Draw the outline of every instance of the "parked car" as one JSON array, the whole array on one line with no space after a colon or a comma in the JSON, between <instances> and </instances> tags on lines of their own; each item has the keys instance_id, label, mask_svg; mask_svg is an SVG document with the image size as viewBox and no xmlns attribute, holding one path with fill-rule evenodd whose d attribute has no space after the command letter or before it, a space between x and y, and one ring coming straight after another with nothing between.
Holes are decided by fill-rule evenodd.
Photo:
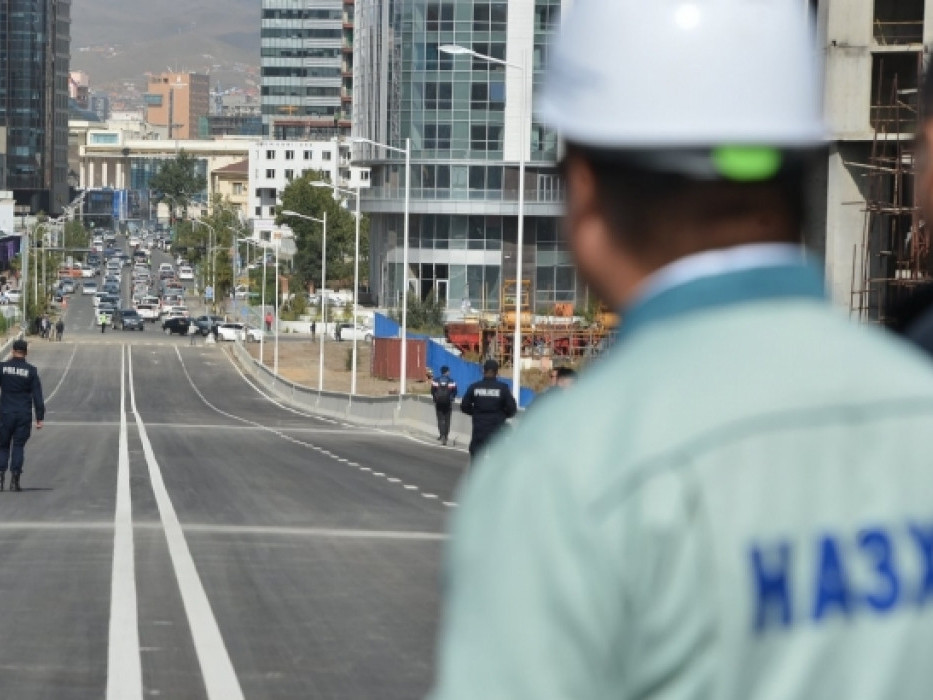
<instances>
[{"instance_id":1,"label":"parked car","mask_svg":"<svg viewBox=\"0 0 933 700\"><path fill-rule=\"evenodd\" d=\"M144 320L137 310L133 309L123 309L119 311L117 325L123 330L136 330L143 331L145 324Z\"/></svg>"},{"instance_id":2,"label":"parked car","mask_svg":"<svg viewBox=\"0 0 933 700\"><path fill-rule=\"evenodd\" d=\"M374 335L374 329L358 324L354 327L351 323L340 323L335 326L334 335L334 339L345 340L353 340L354 336L358 340L362 340L366 342L372 342Z\"/></svg>"},{"instance_id":3,"label":"parked car","mask_svg":"<svg viewBox=\"0 0 933 700\"><path fill-rule=\"evenodd\" d=\"M82 295L95 295L98 291L98 286L96 282L90 281L92 282L84 282L82 286Z\"/></svg>"},{"instance_id":4,"label":"parked car","mask_svg":"<svg viewBox=\"0 0 933 700\"><path fill-rule=\"evenodd\" d=\"M174 316L163 320L162 327L163 332L170 335L174 334L181 335L187 335L192 325L190 319L184 316Z\"/></svg>"},{"instance_id":5,"label":"parked car","mask_svg":"<svg viewBox=\"0 0 933 700\"><path fill-rule=\"evenodd\" d=\"M257 330L238 322L221 323L218 327L218 340L232 341L257 340L261 337L261 332L257 335Z\"/></svg>"},{"instance_id":6,"label":"parked car","mask_svg":"<svg viewBox=\"0 0 933 700\"><path fill-rule=\"evenodd\" d=\"M9 303L18 303L22 298L21 294L21 290L17 289L11 289L6 292L6 297Z\"/></svg>"}]
</instances>

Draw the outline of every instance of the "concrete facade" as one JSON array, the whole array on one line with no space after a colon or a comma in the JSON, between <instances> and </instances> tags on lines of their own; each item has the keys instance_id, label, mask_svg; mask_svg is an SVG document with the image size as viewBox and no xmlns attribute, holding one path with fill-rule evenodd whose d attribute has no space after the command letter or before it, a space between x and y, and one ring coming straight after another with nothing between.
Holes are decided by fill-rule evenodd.
<instances>
[{"instance_id":1,"label":"concrete facade","mask_svg":"<svg viewBox=\"0 0 933 700\"><path fill-rule=\"evenodd\" d=\"M834 301L843 308L851 308L854 293L862 286L862 266L865 255L866 223L865 207L869 197L869 172L865 166L870 160L874 141L910 140L914 137L917 99L917 81L925 54L933 41L933 0L847 0L843 2L822 2L818 4L820 34L825 62L825 107L832 143L818 187L825 187L825 216L817 215L817 225L825 219L825 245L823 249L827 282ZM894 101L902 103L899 110L894 105Z\"/></svg>"},{"instance_id":2,"label":"concrete facade","mask_svg":"<svg viewBox=\"0 0 933 700\"><path fill-rule=\"evenodd\" d=\"M134 190L140 193L148 193L150 180L164 161L174 159L182 150L196 159L198 170L206 177L207 189L193 198L205 206L211 201L215 182L211 175L214 171L247 159L252 140L247 138L235 138L215 140L130 140L120 131L101 129L87 131L87 142L80 150L79 176L81 189L96 189L105 188Z\"/></svg>"}]
</instances>

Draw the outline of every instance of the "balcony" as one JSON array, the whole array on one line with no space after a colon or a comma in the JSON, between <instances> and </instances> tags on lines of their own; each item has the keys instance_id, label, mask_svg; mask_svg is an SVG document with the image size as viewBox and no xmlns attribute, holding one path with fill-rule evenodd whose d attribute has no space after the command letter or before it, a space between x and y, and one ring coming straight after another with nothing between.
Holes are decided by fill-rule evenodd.
<instances>
[{"instance_id":1,"label":"balcony","mask_svg":"<svg viewBox=\"0 0 933 700\"><path fill-rule=\"evenodd\" d=\"M876 19L873 26L875 42L880 46L893 46L919 44L923 44L923 21L883 22Z\"/></svg>"},{"instance_id":2,"label":"balcony","mask_svg":"<svg viewBox=\"0 0 933 700\"><path fill-rule=\"evenodd\" d=\"M877 46L881 47L894 46L918 45L923 43L923 31L925 8L925 0L874 0L873 30L874 40Z\"/></svg>"}]
</instances>

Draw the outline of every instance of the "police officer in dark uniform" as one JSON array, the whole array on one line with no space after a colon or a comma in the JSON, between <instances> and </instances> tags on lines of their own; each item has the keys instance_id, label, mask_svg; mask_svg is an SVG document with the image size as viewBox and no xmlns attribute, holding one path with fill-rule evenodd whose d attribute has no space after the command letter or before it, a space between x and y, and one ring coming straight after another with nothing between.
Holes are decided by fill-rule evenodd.
<instances>
[{"instance_id":1,"label":"police officer in dark uniform","mask_svg":"<svg viewBox=\"0 0 933 700\"><path fill-rule=\"evenodd\" d=\"M440 368L441 377L432 380L431 393L435 406L439 435L438 439L446 446L448 440L453 406L453 402L457 394L457 384L449 375L449 367L445 365Z\"/></svg>"},{"instance_id":2,"label":"police officer in dark uniform","mask_svg":"<svg viewBox=\"0 0 933 700\"><path fill-rule=\"evenodd\" d=\"M4 487L5 476L8 466L11 472L10 490L21 491L20 479L23 468L25 445L30 436L34 409L37 430L42 428L45 415L45 408L41 384L36 367L26 362L27 346L26 340L19 339L13 342L11 359L0 363L0 492Z\"/></svg>"},{"instance_id":3,"label":"police officer in dark uniform","mask_svg":"<svg viewBox=\"0 0 933 700\"><path fill-rule=\"evenodd\" d=\"M507 419L513 417L517 412L516 402L508 386L497 379L499 364L491 359L485 362L483 368L484 376L482 380L471 385L467 390L461 402L461 412L472 416L472 435L469 450L471 457L475 457L480 450L501 428Z\"/></svg>"}]
</instances>

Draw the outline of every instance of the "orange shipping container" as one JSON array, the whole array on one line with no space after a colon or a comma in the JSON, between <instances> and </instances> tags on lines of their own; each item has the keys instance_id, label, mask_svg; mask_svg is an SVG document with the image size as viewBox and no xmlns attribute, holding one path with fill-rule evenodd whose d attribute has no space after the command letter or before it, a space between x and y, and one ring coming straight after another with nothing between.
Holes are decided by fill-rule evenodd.
<instances>
[{"instance_id":1,"label":"orange shipping container","mask_svg":"<svg viewBox=\"0 0 933 700\"><path fill-rule=\"evenodd\" d=\"M400 380L401 346L401 338L374 338L371 372L373 377L389 380ZM427 341L408 339L407 344L407 380L420 381L426 379L426 368Z\"/></svg>"}]
</instances>

